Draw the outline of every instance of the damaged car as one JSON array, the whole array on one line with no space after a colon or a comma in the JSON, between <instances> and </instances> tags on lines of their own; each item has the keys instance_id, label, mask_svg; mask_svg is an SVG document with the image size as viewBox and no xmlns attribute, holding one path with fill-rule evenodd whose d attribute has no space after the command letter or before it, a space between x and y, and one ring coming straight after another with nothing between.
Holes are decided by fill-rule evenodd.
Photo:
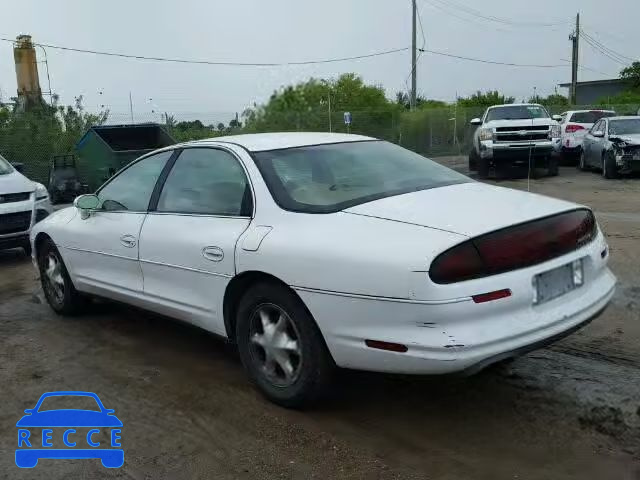
<instances>
[{"instance_id":1,"label":"damaged car","mask_svg":"<svg viewBox=\"0 0 640 480\"><path fill-rule=\"evenodd\" d=\"M611 179L616 178L621 175L640 171L640 116L630 116L626 117L619 117L603 118L594 125L584 138L583 150L580 159L579 168L583 170L600 169L604 178Z\"/></svg>"}]
</instances>

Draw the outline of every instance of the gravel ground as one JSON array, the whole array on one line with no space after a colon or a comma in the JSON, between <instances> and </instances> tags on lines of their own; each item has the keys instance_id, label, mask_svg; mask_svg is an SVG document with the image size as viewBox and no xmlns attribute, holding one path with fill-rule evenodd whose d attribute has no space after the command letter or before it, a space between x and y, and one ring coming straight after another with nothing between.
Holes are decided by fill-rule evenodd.
<instances>
[{"instance_id":1,"label":"gravel ground","mask_svg":"<svg viewBox=\"0 0 640 480\"><path fill-rule=\"evenodd\" d=\"M470 377L410 377L341 372L332 400L312 411L286 411L264 401L247 382L234 349L201 330L131 308L99 302L88 315L70 320L56 316L42 301L34 269L18 249L0 253L0 478L252 478L509 479L640 479L640 178L606 181L598 175L562 167L560 177L531 181L530 191L587 204L594 209L611 245L611 265L620 282L611 307L587 328L553 346ZM62 389L93 391L123 421L122 438L126 464L120 469L106 470L98 460L41 460L34 470L21 470L14 465L17 431L15 424L25 408L31 408L43 392ZM466 161L461 158L447 158L440 161L464 172ZM497 182L504 186L526 190L527 179Z\"/></svg>"}]
</instances>

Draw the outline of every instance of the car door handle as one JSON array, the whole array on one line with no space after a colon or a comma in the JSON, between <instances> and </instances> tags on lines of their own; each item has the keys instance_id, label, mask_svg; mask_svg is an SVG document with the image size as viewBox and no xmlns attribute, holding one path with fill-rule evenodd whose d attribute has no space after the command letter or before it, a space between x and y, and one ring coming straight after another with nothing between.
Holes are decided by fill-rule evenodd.
<instances>
[{"instance_id":1,"label":"car door handle","mask_svg":"<svg viewBox=\"0 0 640 480\"><path fill-rule=\"evenodd\" d=\"M208 260L216 262L222 261L224 257L224 253L222 249L214 246L211 246L203 248L202 253L203 257Z\"/></svg>"},{"instance_id":2,"label":"car door handle","mask_svg":"<svg viewBox=\"0 0 640 480\"><path fill-rule=\"evenodd\" d=\"M132 248L136 246L137 242L136 238L134 236L130 235L123 235L120 237L120 241L125 247L130 248Z\"/></svg>"}]
</instances>

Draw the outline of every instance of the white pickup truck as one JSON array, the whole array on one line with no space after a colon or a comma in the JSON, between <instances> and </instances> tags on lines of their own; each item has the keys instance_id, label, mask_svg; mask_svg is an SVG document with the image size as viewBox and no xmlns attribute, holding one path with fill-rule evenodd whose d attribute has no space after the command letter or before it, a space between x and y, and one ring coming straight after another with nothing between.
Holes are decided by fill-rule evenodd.
<instances>
[{"instance_id":1,"label":"white pickup truck","mask_svg":"<svg viewBox=\"0 0 640 480\"><path fill-rule=\"evenodd\" d=\"M558 175L558 156L561 144L560 140L561 134L559 122L560 116L551 117L544 106L536 104L508 104L489 107L482 118L474 118L470 124L479 126L473 135L473 143L469 156L469 170L477 171L480 178L487 178L491 167L495 168L496 172L507 172L514 166L527 166L535 177L535 168L545 168L550 176Z\"/></svg>"}]
</instances>

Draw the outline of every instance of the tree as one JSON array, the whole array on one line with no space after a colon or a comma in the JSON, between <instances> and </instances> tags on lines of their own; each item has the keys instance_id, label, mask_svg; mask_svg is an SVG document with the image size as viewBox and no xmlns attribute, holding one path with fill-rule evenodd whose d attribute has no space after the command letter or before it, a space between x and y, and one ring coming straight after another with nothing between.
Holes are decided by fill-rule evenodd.
<instances>
[{"instance_id":1,"label":"tree","mask_svg":"<svg viewBox=\"0 0 640 480\"><path fill-rule=\"evenodd\" d=\"M509 97L501 94L497 90L493 91L488 91L485 93L479 91L468 97L458 97L458 105L461 107L481 107L485 108L494 105L514 103L515 99L514 97Z\"/></svg>"},{"instance_id":2,"label":"tree","mask_svg":"<svg viewBox=\"0 0 640 480\"><path fill-rule=\"evenodd\" d=\"M341 76L335 80L327 80L311 79L305 82L286 87L273 93L268 102L261 106L245 110L242 115L245 121L245 130L250 132L299 130L314 131L328 131L330 123L334 131L345 131L346 127L343 122L343 112L352 112L353 116L352 132L366 132L371 135L386 137L393 134L394 115L401 111L402 107L386 98L384 90L380 86L366 85L360 76L350 73Z\"/></svg>"},{"instance_id":3,"label":"tree","mask_svg":"<svg viewBox=\"0 0 640 480\"><path fill-rule=\"evenodd\" d=\"M416 98L416 108L443 108L447 107L447 103L442 101L436 100L426 99L425 97L418 95ZM406 110L410 110L410 97L408 93L404 92L396 92L396 103L401 106Z\"/></svg>"},{"instance_id":4,"label":"tree","mask_svg":"<svg viewBox=\"0 0 640 480\"><path fill-rule=\"evenodd\" d=\"M225 130L225 126L224 123L220 122L217 125L217 129L219 132L223 132Z\"/></svg>"},{"instance_id":5,"label":"tree","mask_svg":"<svg viewBox=\"0 0 640 480\"><path fill-rule=\"evenodd\" d=\"M632 62L632 65L623 69L620 74L620 78L624 80L628 83L630 88L636 90L640 90L640 61Z\"/></svg>"},{"instance_id":6,"label":"tree","mask_svg":"<svg viewBox=\"0 0 640 480\"><path fill-rule=\"evenodd\" d=\"M562 95L558 94L552 94L547 97L533 97L529 98L528 103L536 103L541 104L547 106L568 106L569 102L568 98Z\"/></svg>"}]
</instances>

